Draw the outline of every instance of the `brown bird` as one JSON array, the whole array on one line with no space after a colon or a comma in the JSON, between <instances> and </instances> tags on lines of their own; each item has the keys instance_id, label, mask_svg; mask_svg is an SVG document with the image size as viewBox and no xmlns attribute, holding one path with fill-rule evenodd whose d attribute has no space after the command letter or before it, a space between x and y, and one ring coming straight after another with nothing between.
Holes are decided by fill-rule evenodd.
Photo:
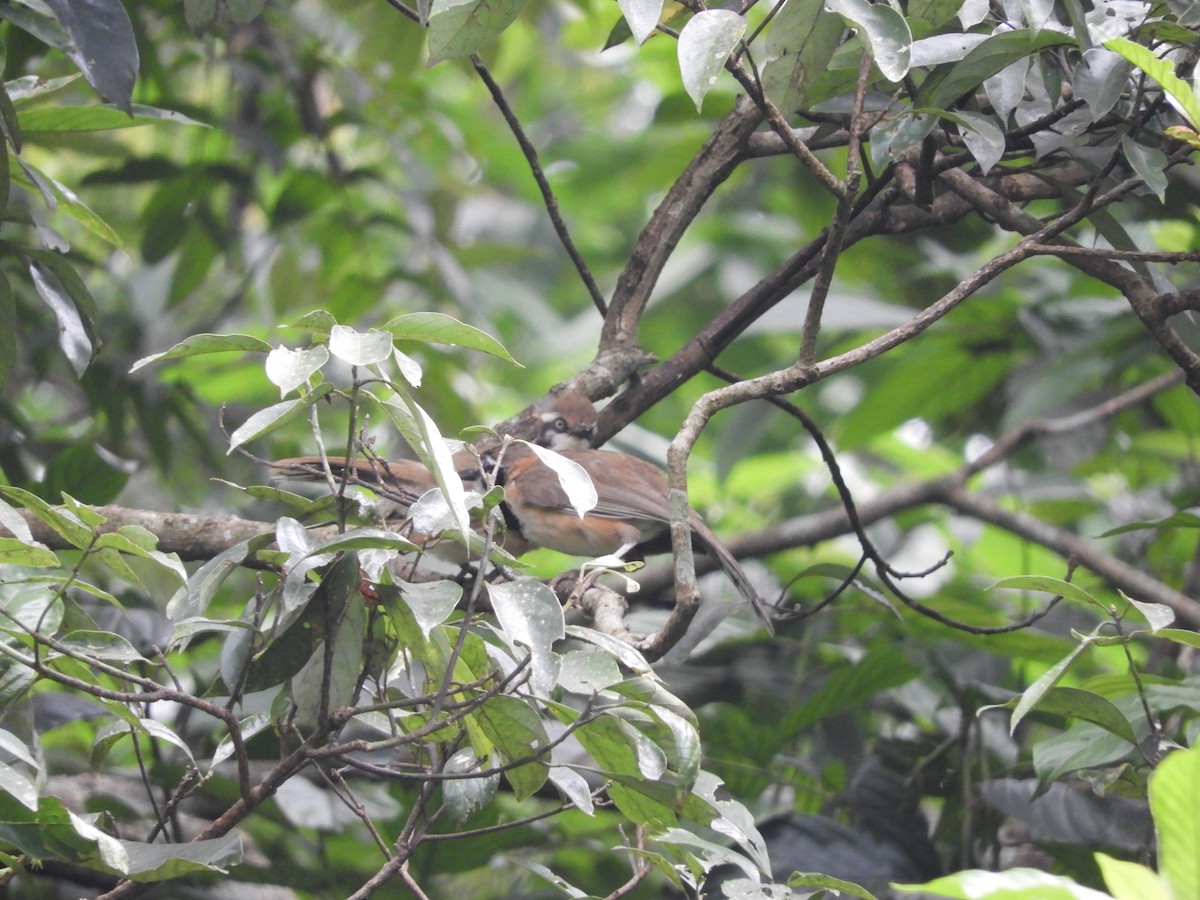
<instances>
[{"instance_id":1,"label":"brown bird","mask_svg":"<svg viewBox=\"0 0 1200 900\"><path fill-rule=\"evenodd\" d=\"M379 510L384 519L407 519L410 507L422 496L438 486L429 468L415 460L384 461L376 457L356 458L348 469L346 457L327 457L328 467L335 480L349 477L352 482L376 491L380 496ZM597 412L589 400L577 392L568 391L558 395L538 416L541 426L535 443L548 448L558 450L587 448L595 431ZM325 481L324 461L318 455L273 461L270 465L285 477L308 481ZM479 457L470 449L463 449L452 455L453 463L465 490L481 492L486 489L485 473ZM515 556L530 548L512 534L505 547ZM520 445L513 445L505 452L505 459L515 459L530 451Z\"/></svg>"},{"instance_id":2,"label":"brown bird","mask_svg":"<svg viewBox=\"0 0 1200 900\"><path fill-rule=\"evenodd\" d=\"M575 510L562 487L558 475L529 450L505 462L497 482L503 485L510 519L510 532L515 529L529 543L577 556L623 555L636 546L669 531L668 481L664 472L652 463L618 452L583 449L561 451L562 456L580 465L587 472L599 497L596 506L581 517ZM772 634L774 622L737 559L693 510L688 521L696 541L712 556Z\"/></svg>"}]
</instances>

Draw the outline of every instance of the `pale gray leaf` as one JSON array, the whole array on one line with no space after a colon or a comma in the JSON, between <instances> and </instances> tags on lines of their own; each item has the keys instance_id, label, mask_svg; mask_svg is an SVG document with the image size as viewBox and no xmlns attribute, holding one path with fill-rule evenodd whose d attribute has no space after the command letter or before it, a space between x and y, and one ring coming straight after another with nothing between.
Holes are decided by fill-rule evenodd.
<instances>
[{"instance_id":1,"label":"pale gray leaf","mask_svg":"<svg viewBox=\"0 0 1200 900\"><path fill-rule=\"evenodd\" d=\"M265 363L265 369L268 379L280 389L281 398L291 391L306 383L310 377L322 367L329 358L329 352L326 347L318 345L313 347L295 350L284 347L277 347L268 354Z\"/></svg>"},{"instance_id":2,"label":"pale gray leaf","mask_svg":"<svg viewBox=\"0 0 1200 900\"><path fill-rule=\"evenodd\" d=\"M1026 58L1013 63L983 82L985 92L1000 121L1006 122L1023 98L1030 61Z\"/></svg>"},{"instance_id":3,"label":"pale gray leaf","mask_svg":"<svg viewBox=\"0 0 1200 900\"><path fill-rule=\"evenodd\" d=\"M1167 185L1166 165L1167 161L1165 154L1160 150L1142 145L1134 141L1129 136L1123 136L1121 144L1126 159L1137 174L1155 194L1162 203L1165 199L1165 192Z\"/></svg>"},{"instance_id":4,"label":"pale gray leaf","mask_svg":"<svg viewBox=\"0 0 1200 900\"><path fill-rule=\"evenodd\" d=\"M873 4L865 0L828 0L827 8L841 15L866 38L871 50L873 60L885 77L894 82L900 82L909 69L912 44L912 35L907 23L901 14L886 4Z\"/></svg>"},{"instance_id":5,"label":"pale gray leaf","mask_svg":"<svg viewBox=\"0 0 1200 900\"><path fill-rule=\"evenodd\" d=\"M954 117L960 126L960 132L966 145L978 163L982 174L986 175L989 170L1000 161L1005 151L1006 144L1003 132L989 118L979 114L955 111Z\"/></svg>"},{"instance_id":6,"label":"pale gray leaf","mask_svg":"<svg viewBox=\"0 0 1200 900\"><path fill-rule=\"evenodd\" d=\"M1092 121L1098 120L1114 107L1127 87L1132 65L1118 53L1102 48L1092 48L1085 52L1081 61L1076 67L1073 80L1074 93L1087 103L1092 115Z\"/></svg>"},{"instance_id":7,"label":"pale gray leaf","mask_svg":"<svg viewBox=\"0 0 1200 900\"><path fill-rule=\"evenodd\" d=\"M640 45L653 33L657 26L660 18L663 6L663 0L618 0L618 5L625 19L636 42Z\"/></svg>"},{"instance_id":8,"label":"pale gray leaf","mask_svg":"<svg viewBox=\"0 0 1200 900\"><path fill-rule=\"evenodd\" d=\"M554 592L547 586L533 579L523 578L509 583L486 585L491 602L499 623L501 636L516 655L524 655L522 647L527 648L531 656L530 669L530 686L537 695L546 697L558 681L560 661L552 645L565 636L565 624L562 608Z\"/></svg>"},{"instance_id":9,"label":"pale gray leaf","mask_svg":"<svg viewBox=\"0 0 1200 900\"><path fill-rule=\"evenodd\" d=\"M956 62L964 58L969 51L987 39L988 35L968 33L938 35L915 41L911 47L910 65L914 68L931 66L949 62Z\"/></svg>"},{"instance_id":10,"label":"pale gray leaf","mask_svg":"<svg viewBox=\"0 0 1200 900\"><path fill-rule=\"evenodd\" d=\"M726 62L746 31L746 19L731 10L716 9L702 11L689 20L679 35L677 53L684 88L699 110L707 93L715 84Z\"/></svg>"},{"instance_id":11,"label":"pale gray leaf","mask_svg":"<svg viewBox=\"0 0 1200 900\"><path fill-rule=\"evenodd\" d=\"M331 328L329 339L329 353L351 365L364 366L382 362L392 356L393 336L389 331L377 331L359 332L347 326L336 325Z\"/></svg>"},{"instance_id":12,"label":"pale gray leaf","mask_svg":"<svg viewBox=\"0 0 1200 900\"><path fill-rule=\"evenodd\" d=\"M454 611L462 597L462 586L452 581L438 581L426 583L405 583L400 593L411 610L424 636L428 639L433 628L445 622Z\"/></svg>"}]
</instances>

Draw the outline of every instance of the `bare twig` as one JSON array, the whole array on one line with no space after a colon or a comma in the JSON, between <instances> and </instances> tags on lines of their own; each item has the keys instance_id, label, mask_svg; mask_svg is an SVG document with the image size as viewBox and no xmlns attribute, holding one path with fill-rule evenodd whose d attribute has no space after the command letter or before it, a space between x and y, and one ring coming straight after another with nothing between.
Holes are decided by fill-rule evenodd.
<instances>
[{"instance_id":1,"label":"bare twig","mask_svg":"<svg viewBox=\"0 0 1200 900\"><path fill-rule=\"evenodd\" d=\"M815 361L817 342L824 306L842 247L861 176L858 166L862 132L862 116L864 99L871 68L871 57L864 53L861 59L849 131L850 136L847 154L847 170L844 193L839 197L834 219L829 228L829 236L824 246L819 267L811 292L802 333L802 344L798 360L801 366L809 366Z\"/></svg>"},{"instance_id":2,"label":"bare twig","mask_svg":"<svg viewBox=\"0 0 1200 900\"><path fill-rule=\"evenodd\" d=\"M543 199L543 203L559 240L575 267L577 272L593 303L603 317L607 312L607 304L587 264L574 242L562 214L557 200L541 165L538 153L494 78L478 55L472 54L470 60L476 72L484 83L518 143Z\"/></svg>"}]
</instances>

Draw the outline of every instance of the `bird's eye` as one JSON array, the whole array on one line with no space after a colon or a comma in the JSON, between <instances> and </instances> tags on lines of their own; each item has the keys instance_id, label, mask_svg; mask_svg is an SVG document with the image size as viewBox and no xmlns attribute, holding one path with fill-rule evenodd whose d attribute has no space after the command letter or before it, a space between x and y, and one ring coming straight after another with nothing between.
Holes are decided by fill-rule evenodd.
<instances>
[{"instance_id":1,"label":"bird's eye","mask_svg":"<svg viewBox=\"0 0 1200 900\"><path fill-rule=\"evenodd\" d=\"M568 429L568 424L565 418L561 417L555 419L553 425L554 430L558 432L566 432Z\"/></svg>"}]
</instances>

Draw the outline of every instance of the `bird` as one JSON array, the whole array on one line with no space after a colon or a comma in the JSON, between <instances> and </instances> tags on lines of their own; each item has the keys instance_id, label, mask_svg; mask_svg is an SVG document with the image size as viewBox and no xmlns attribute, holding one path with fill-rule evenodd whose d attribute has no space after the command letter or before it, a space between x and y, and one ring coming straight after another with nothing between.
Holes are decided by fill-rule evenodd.
<instances>
[{"instance_id":1,"label":"bird","mask_svg":"<svg viewBox=\"0 0 1200 900\"><path fill-rule=\"evenodd\" d=\"M419 461L407 459L389 461L373 456L356 458L351 462L345 457L303 456L272 461L269 465L287 478L308 481L325 481L327 466L335 480L346 479L373 491L380 496L378 511L383 520L405 520L414 502L438 486L432 472ZM541 409L535 409L538 425L537 444L558 451L588 447L595 432L597 411L588 398L578 391L568 390L560 393ZM452 463L463 484L464 490L480 492L487 490L487 477L495 463L489 455L482 458L470 447L453 453ZM530 549L517 535L506 538L505 547L515 557ZM514 445L503 456L517 459L526 448ZM409 535L423 545L429 536Z\"/></svg>"},{"instance_id":2,"label":"bird","mask_svg":"<svg viewBox=\"0 0 1200 900\"><path fill-rule=\"evenodd\" d=\"M653 463L619 452L588 449L565 449L559 454L585 469L598 495L595 507L580 516L567 497L556 472L529 450L504 463L496 478L505 491L503 505L511 532L516 531L525 542L577 556L597 557L610 554L622 557L640 544L661 536L670 529L669 487L665 472ZM698 544L713 557L770 632L774 632L773 620L739 562L696 512L690 510L689 525Z\"/></svg>"}]
</instances>

